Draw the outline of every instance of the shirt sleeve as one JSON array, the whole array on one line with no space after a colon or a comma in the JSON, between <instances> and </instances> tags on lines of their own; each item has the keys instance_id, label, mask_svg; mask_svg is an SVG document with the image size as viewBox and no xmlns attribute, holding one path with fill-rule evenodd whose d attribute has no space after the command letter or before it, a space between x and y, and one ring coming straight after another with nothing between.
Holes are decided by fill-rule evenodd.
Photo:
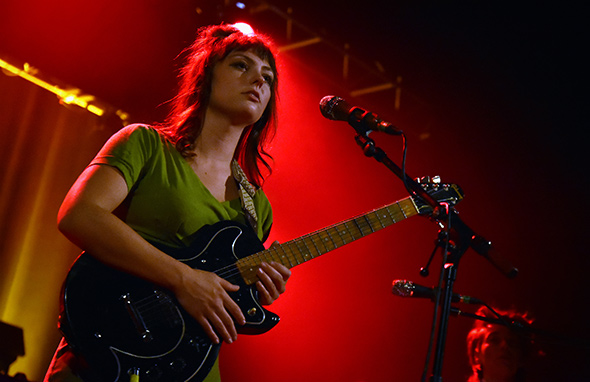
<instances>
[{"instance_id":1,"label":"shirt sleeve","mask_svg":"<svg viewBox=\"0 0 590 382\"><path fill-rule=\"evenodd\" d=\"M91 165L100 164L109 165L119 170L122 174L127 185L129 191L141 177L142 170L147 162L160 145L161 147L160 136L156 130L145 125L133 124L125 127L116 133L109 139L96 156L91 163Z\"/></svg>"}]
</instances>

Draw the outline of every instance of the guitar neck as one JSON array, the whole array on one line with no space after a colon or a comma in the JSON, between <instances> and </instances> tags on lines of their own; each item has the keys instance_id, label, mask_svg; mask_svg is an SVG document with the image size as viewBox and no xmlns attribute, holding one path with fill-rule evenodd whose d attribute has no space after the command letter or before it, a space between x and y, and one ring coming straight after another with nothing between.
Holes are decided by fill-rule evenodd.
<instances>
[{"instance_id":1,"label":"guitar neck","mask_svg":"<svg viewBox=\"0 0 590 382\"><path fill-rule=\"evenodd\" d=\"M278 262L289 268L299 265L375 232L420 213L411 196L391 204L314 232L254 254L238 260L236 264L246 284L251 285L258 280L256 272L262 262Z\"/></svg>"}]
</instances>

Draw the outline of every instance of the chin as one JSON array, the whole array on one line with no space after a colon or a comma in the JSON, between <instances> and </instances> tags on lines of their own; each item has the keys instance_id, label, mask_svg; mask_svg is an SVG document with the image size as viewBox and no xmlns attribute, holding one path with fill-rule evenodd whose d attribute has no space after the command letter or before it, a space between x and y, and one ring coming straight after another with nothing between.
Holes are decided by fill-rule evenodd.
<instances>
[{"instance_id":1,"label":"chin","mask_svg":"<svg viewBox=\"0 0 590 382\"><path fill-rule=\"evenodd\" d=\"M237 125L242 126L248 126L253 124L259 120L262 116L262 115L263 114L258 111L247 110L240 113L239 117L235 118L234 121L239 122L235 124Z\"/></svg>"}]
</instances>

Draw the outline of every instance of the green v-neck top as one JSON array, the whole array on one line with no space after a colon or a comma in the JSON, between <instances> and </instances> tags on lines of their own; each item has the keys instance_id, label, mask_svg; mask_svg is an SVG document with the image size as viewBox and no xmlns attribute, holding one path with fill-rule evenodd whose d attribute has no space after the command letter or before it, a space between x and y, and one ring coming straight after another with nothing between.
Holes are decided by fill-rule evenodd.
<instances>
[{"instance_id":1,"label":"green v-neck top","mask_svg":"<svg viewBox=\"0 0 590 382\"><path fill-rule=\"evenodd\" d=\"M194 233L204 226L224 220L229 220L246 224L246 219L239 198L224 202L218 201L204 185L189 164L169 141L154 128L146 125L134 124L125 127L113 135L102 148L91 163L112 166L119 170L127 183L129 195L124 204L124 212L122 217L126 223L147 240L171 246L180 247L189 246ZM253 199L258 218L257 236L262 240L268 236L272 223L272 209L268 199L262 190L258 188Z\"/></svg>"}]
</instances>

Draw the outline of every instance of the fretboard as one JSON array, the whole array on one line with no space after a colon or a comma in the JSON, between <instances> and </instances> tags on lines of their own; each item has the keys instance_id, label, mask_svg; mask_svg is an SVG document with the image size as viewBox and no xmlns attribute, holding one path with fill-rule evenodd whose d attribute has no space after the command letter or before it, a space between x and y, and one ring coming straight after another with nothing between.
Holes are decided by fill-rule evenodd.
<instances>
[{"instance_id":1,"label":"fretboard","mask_svg":"<svg viewBox=\"0 0 590 382\"><path fill-rule=\"evenodd\" d=\"M378 231L384 228L418 214L418 209L411 197L399 201L306 235L243 258L237 261L236 265L245 281L248 285L252 285L258 280L256 272L262 262L269 262L273 261L281 263L288 268L294 267L361 238Z\"/></svg>"}]
</instances>

